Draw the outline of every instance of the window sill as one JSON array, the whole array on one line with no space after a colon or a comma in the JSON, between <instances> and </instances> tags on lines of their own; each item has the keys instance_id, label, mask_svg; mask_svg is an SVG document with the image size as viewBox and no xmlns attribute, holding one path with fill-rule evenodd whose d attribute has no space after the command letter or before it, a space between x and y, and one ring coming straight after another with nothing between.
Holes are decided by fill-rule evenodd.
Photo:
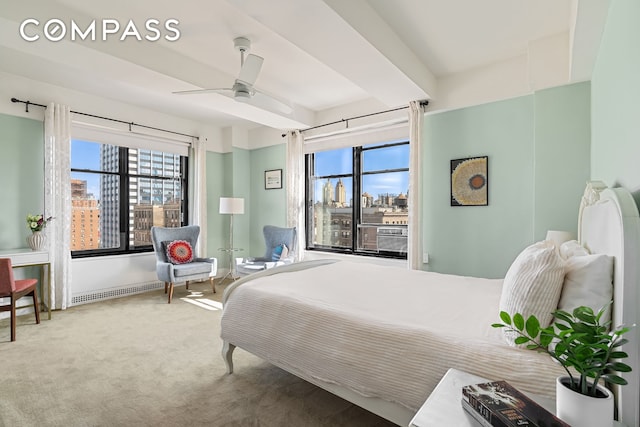
<instances>
[{"instance_id":1,"label":"window sill","mask_svg":"<svg viewBox=\"0 0 640 427\"><path fill-rule=\"evenodd\" d=\"M368 263L372 264L402 267L406 268L408 264L406 259L402 259L386 258L370 256L365 256L350 254L344 254L319 251L304 251L304 260L331 259L345 260L356 262Z\"/></svg>"},{"instance_id":2,"label":"window sill","mask_svg":"<svg viewBox=\"0 0 640 427\"><path fill-rule=\"evenodd\" d=\"M155 257L155 254L153 250L147 250L143 251L139 251L135 252L133 251L129 252L117 253L97 253L87 254L72 256L72 261L90 260L101 259L112 259L124 257L128 257L147 256L151 255Z\"/></svg>"}]
</instances>

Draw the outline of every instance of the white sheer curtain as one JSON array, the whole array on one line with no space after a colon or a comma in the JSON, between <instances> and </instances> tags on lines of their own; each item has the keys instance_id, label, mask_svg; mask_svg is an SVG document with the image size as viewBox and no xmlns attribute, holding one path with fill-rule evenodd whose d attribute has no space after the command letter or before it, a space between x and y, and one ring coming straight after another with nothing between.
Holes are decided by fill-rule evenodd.
<instances>
[{"instance_id":1,"label":"white sheer curtain","mask_svg":"<svg viewBox=\"0 0 640 427\"><path fill-rule=\"evenodd\" d=\"M199 225L201 230L196 250L197 255L203 257L209 256L207 253L207 210L206 163L206 142L198 138L194 138L190 151L190 184L191 188L189 213L191 217L189 223L193 225Z\"/></svg>"},{"instance_id":2,"label":"white sheer curtain","mask_svg":"<svg viewBox=\"0 0 640 427\"><path fill-rule=\"evenodd\" d=\"M305 179L304 156L304 139L300 131L292 131L288 133L286 152L286 183L287 205L287 227L297 227L297 242L296 261L301 261L304 257L304 250L306 242L305 211L306 202L305 199Z\"/></svg>"},{"instance_id":3,"label":"white sheer curtain","mask_svg":"<svg viewBox=\"0 0 640 427\"><path fill-rule=\"evenodd\" d=\"M70 248L71 202L70 163L71 126L70 109L65 105L50 103L45 112L45 216L54 216L54 220L46 228L49 245L51 268L51 299L49 303L53 309L65 309L70 306L71 298L71 257Z\"/></svg>"},{"instance_id":4,"label":"white sheer curtain","mask_svg":"<svg viewBox=\"0 0 640 427\"><path fill-rule=\"evenodd\" d=\"M409 107L410 156L409 175L409 193L408 197L409 201L408 224L408 269L422 269L423 236L422 217L422 153L422 145L423 139L422 132L424 116L424 108L420 101L411 101Z\"/></svg>"}]
</instances>

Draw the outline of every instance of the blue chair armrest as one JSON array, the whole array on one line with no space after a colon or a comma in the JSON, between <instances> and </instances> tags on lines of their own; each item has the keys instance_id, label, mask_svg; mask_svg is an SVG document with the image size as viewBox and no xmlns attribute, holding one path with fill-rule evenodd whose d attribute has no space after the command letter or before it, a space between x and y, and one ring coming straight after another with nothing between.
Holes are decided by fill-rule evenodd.
<instances>
[{"instance_id":1,"label":"blue chair armrest","mask_svg":"<svg viewBox=\"0 0 640 427\"><path fill-rule=\"evenodd\" d=\"M193 259L193 262L204 262L212 264L212 269L211 276L215 276L217 273L217 258L213 257L207 258L203 258L197 257Z\"/></svg>"},{"instance_id":2,"label":"blue chair armrest","mask_svg":"<svg viewBox=\"0 0 640 427\"><path fill-rule=\"evenodd\" d=\"M193 260L193 262L202 262L217 263L217 259L212 257L213 258L205 258L195 257Z\"/></svg>"},{"instance_id":3,"label":"blue chair armrest","mask_svg":"<svg viewBox=\"0 0 640 427\"><path fill-rule=\"evenodd\" d=\"M156 266L156 270L158 278L162 281L167 282L174 282L175 278L173 274L172 263L157 261Z\"/></svg>"}]
</instances>

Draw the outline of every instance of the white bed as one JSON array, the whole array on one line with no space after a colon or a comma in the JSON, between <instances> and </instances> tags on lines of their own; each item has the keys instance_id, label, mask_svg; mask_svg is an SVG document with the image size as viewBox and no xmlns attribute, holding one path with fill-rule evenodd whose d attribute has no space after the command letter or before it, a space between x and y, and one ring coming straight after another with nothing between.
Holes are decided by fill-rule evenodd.
<instances>
[{"instance_id":1,"label":"white bed","mask_svg":"<svg viewBox=\"0 0 640 427\"><path fill-rule=\"evenodd\" d=\"M499 330L490 327L498 318L502 280L481 279L338 261L323 260L299 263L259 273L237 281L225 291L221 333L224 344L223 353L229 373L233 372L232 354L236 345L298 376L400 425L406 425L448 369L455 368L488 378L505 379L524 391L553 398L555 378L565 372L546 355L508 346ZM629 193L621 189L603 191L597 204L598 194L591 185L585 195L584 209L580 211L582 240L592 253L606 253L615 256L614 322L636 323L638 278L637 266L640 225L637 209ZM635 331L626 351L630 354L629 364L635 369L628 377L629 385L616 391L621 420L630 426L638 425L638 335Z\"/></svg>"}]
</instances>

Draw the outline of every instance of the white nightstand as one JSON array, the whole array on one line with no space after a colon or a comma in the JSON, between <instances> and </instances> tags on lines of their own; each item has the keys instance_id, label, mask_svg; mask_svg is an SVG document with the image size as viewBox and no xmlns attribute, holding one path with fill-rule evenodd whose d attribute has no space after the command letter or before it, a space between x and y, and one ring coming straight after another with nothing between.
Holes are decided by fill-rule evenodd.
<instances>
[{"instance_id":1,"label":"white nightstand","mask_svg":"<svg viewBox=\"0 0 640 427\"><path fill-rule=\"evenodd\" d=\"M452 368L448 370L434 390L414 417L411 422L410 427L434 427L438 426L459 427L479 427L478 422L462 408L461 403L462 396L461 391L462 387L466 385L475 384L489 381L488 379L461 371ZM545 399L527 394L543 407L551 412L555 412L555 402L550 399Z\"/></svg>"},{"instance_id":2,"label":"white nightstand","mask_svg":"<svg viewBox=\"0 0 640 427\"><path fill-rule=\"evenodd\" d=\"M416 414L410 423L410 427L478 427L479 423L461 407L461 388L466 385L475 384L489 381L488 379L451 368L448 370L431 394ZM555 413L555 400L525 393L548 411ZM614 421L614 427L625 427L620 423Z\"/></svg>"}]
</instances>

